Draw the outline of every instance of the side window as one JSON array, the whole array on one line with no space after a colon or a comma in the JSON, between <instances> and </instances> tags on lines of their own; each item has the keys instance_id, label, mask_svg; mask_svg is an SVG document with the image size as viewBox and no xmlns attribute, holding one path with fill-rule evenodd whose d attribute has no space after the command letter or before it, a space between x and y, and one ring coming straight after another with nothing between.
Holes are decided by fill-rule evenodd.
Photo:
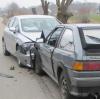
<instances>
[{"instance_id":1,"label":"side window","mask_svg":"<svg viewBox=\"0 0 100 99\"><path fill-rule=\"evenodd\" d=\"M14 22L14 18L11 18L8 23L8 28L12 27L12 26Z\"/></svg>"},{"instance_id":2,"label":"side window","mask_svg":"<svg viewBox=\"0 0 100 99\"><path fill-rule=\"evenodd\" d=\"M18 32L19 30L19 26L18 19L15 19L13 24L13 28L14 26Z\"/></svg>"},{"instance_id":3,"label":"side window","mask_svg":"<svg viewBox=\"0 0 100 99\"><path fill-rule=\"evenodd\" d=\"M18 21L19 20L15 19L13 24L13 28L14 26L15 28L18 27Z\"/></svg>"},{"instance_id":4,"label":"side window","mask_svg":"<svg viewBox=\"0 0 100 99\"><path fill-rule=\"evenodd\" d=\"M60 44L60 48L65 50L69 50L73 51L74 49L74 45L73 32L71 29L66 29L62 37Z\"/></svg>"},{"instance_id":5,"label":"side window","mask_svg":"<svg viewBox=\"0 0 100 99\"><path fill-rule=\"evenodd\" d=\"M58 28L57 28L50 37L50 39L48 41L48 45L50 45L54 47L56 46L58 40L63 29L62 27Z\"/></svg>"}]
</instances>

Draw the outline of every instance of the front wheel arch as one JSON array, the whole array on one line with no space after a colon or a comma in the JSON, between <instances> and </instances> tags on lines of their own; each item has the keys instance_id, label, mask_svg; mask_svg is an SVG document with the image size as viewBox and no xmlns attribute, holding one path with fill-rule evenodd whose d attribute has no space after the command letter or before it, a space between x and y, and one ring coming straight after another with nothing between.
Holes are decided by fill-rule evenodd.
<instances>
[{"instance_id":1,"label":"front wheel arch","mask_svg":"<svg viewBox=\"0 0 100 99\"><path fill-rule=\"evenodd\" d=\"M57 74L58 82L59 82L61 75L63 71L63 70L61 66L58 66L57 70Z\"/></svg>"},{"instance_id":2,"label":"front wheel arch","mask_svg":"<svg viewBox=\"0 0 100 99\"><path fill-rule=\"evenodd\" d=\"M18 49L19 45L20 44L16 43L16 52Z\"/></svg>"},{"instance_id":3,"label":"front wheel arch","mask_svg":"<svg viewBox=\"0 0 100 99\"><path fill-rule=\"evenodd\" d=\"M4 42L4 37L2 37L2 41Z\"/></svg>"}]
</instances>

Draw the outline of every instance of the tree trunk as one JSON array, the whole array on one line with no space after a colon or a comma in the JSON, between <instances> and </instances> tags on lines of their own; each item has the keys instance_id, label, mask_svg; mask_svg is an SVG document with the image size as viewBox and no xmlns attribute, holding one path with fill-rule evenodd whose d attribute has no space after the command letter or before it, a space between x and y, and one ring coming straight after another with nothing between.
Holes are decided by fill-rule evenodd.
<instances>
[{"instance_id":1,"label":"tree trunk","mask_svg":"<svg viewBox=\"0 0 100 99\"><path fill-rule=\"evenodd\" d=\"M41 0L43 10L44 14L44 15L48 15L49 13L48 9L49 7L49 2L45 1L46 0Z\"/></svg>"},{"instance_id":2,"label":"tree trunk","mask_svg":"<svg viewBox=\"0 0 100 99\"><path fill-rule=\"evenodd\" d=\"M32 13L36 15L37 14L36 9L37 8L32 8Z\"/></svg>"},{"instance_id":3,"label":"tree trunk","mask_svg":"<svg viewBox=\"0 0 100 99\"><path fill-rule=\"evenodd\" d=\"M59 1L61 0L56 0L56 3L58 8L57 17L60 21L64 23L64 24L67 23L67 22L70 16L71 18L72 14L73 13L70 13L67 11L69 6L73 0L62 0L62 2Z\"/></svg>"}]
</instances>

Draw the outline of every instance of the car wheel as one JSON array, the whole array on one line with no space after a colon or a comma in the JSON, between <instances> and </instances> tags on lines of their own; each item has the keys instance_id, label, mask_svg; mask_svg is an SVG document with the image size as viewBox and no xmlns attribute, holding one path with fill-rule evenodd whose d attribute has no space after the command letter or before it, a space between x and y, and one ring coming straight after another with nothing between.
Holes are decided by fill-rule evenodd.
<instances>
[{"instance_id":1,"label":"car wheel","mask_svg":"<svg viewBox=\"0 0 100 99\"><path fill-rule=\"evenodd\" d=\"M10 54L7 50L6 48L6 44L4 40L2 42L3 54L6 56L10 56Z\"/></svg>"},{"instance_id":2,"label":"car wheel","mask_svg":"<svg viewBox=\"0 0 100 99\"><path fill-rule=\"evenodd\" d=\"M35 59L35 73L39 75L43 75L44 73L42 69L40 64L42 63L40 62L38 56L36 54Z\"/></svg>"},{"instance_id":3,"label":"car wheel","mask_svg":"<svg viewBox=\"0 0 100 99\"><path fill-rule=\"evenodd\" d=\"M60 87L61 99L76 99L76 97L72 96L69 91L68 87L67 80L64 76L63 72L60 78L60 82L59 80Z\"/></svg>"},{"instance_id":4,"label":"car wheel","mask_svg":"<svg viewBox=\"0 0 100 99\"><path fill-rule=\"evenodd\" d=\"M32 57L32 53L34 52L30 52L31 56L30 54L30 59L31 67L34 71L35 69L35 56L33 55Z\"/></svg>"},{"instance_id":5,"label":"car wheel","mask_svg":"<svg viewBox=\"0 0 100 99\"><path fill-rule=\"evenodd\" d=\"M35 60L31 60L31 67L33 70L34 72L35 68Z\"/></svg>"}]
</instances>

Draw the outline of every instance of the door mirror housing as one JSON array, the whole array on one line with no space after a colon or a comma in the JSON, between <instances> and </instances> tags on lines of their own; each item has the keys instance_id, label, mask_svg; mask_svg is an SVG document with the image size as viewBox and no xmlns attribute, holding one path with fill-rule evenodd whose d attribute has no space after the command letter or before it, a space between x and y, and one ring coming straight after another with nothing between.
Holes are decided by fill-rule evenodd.
<instances>
[{"instance_id":1,"label":"door mirror housing","mask_svg":"<svg viewBox=\"0 0 100 99\"><path fill-rule=\"evenodd\" d=\"M11 27L8 29L14 33L16 33L16 28L15 27Z\"/></svg>"},{"instance_id":2,"label":"door mirror housing","mask_svg":"<svg viewBox=\"0 0 100 99\"><path fill-rule=\"evenodd\" d=\"M36 41L38 43L43 43L44 42L43 38L37 38Z\"/></svg>"}]
</instances>

